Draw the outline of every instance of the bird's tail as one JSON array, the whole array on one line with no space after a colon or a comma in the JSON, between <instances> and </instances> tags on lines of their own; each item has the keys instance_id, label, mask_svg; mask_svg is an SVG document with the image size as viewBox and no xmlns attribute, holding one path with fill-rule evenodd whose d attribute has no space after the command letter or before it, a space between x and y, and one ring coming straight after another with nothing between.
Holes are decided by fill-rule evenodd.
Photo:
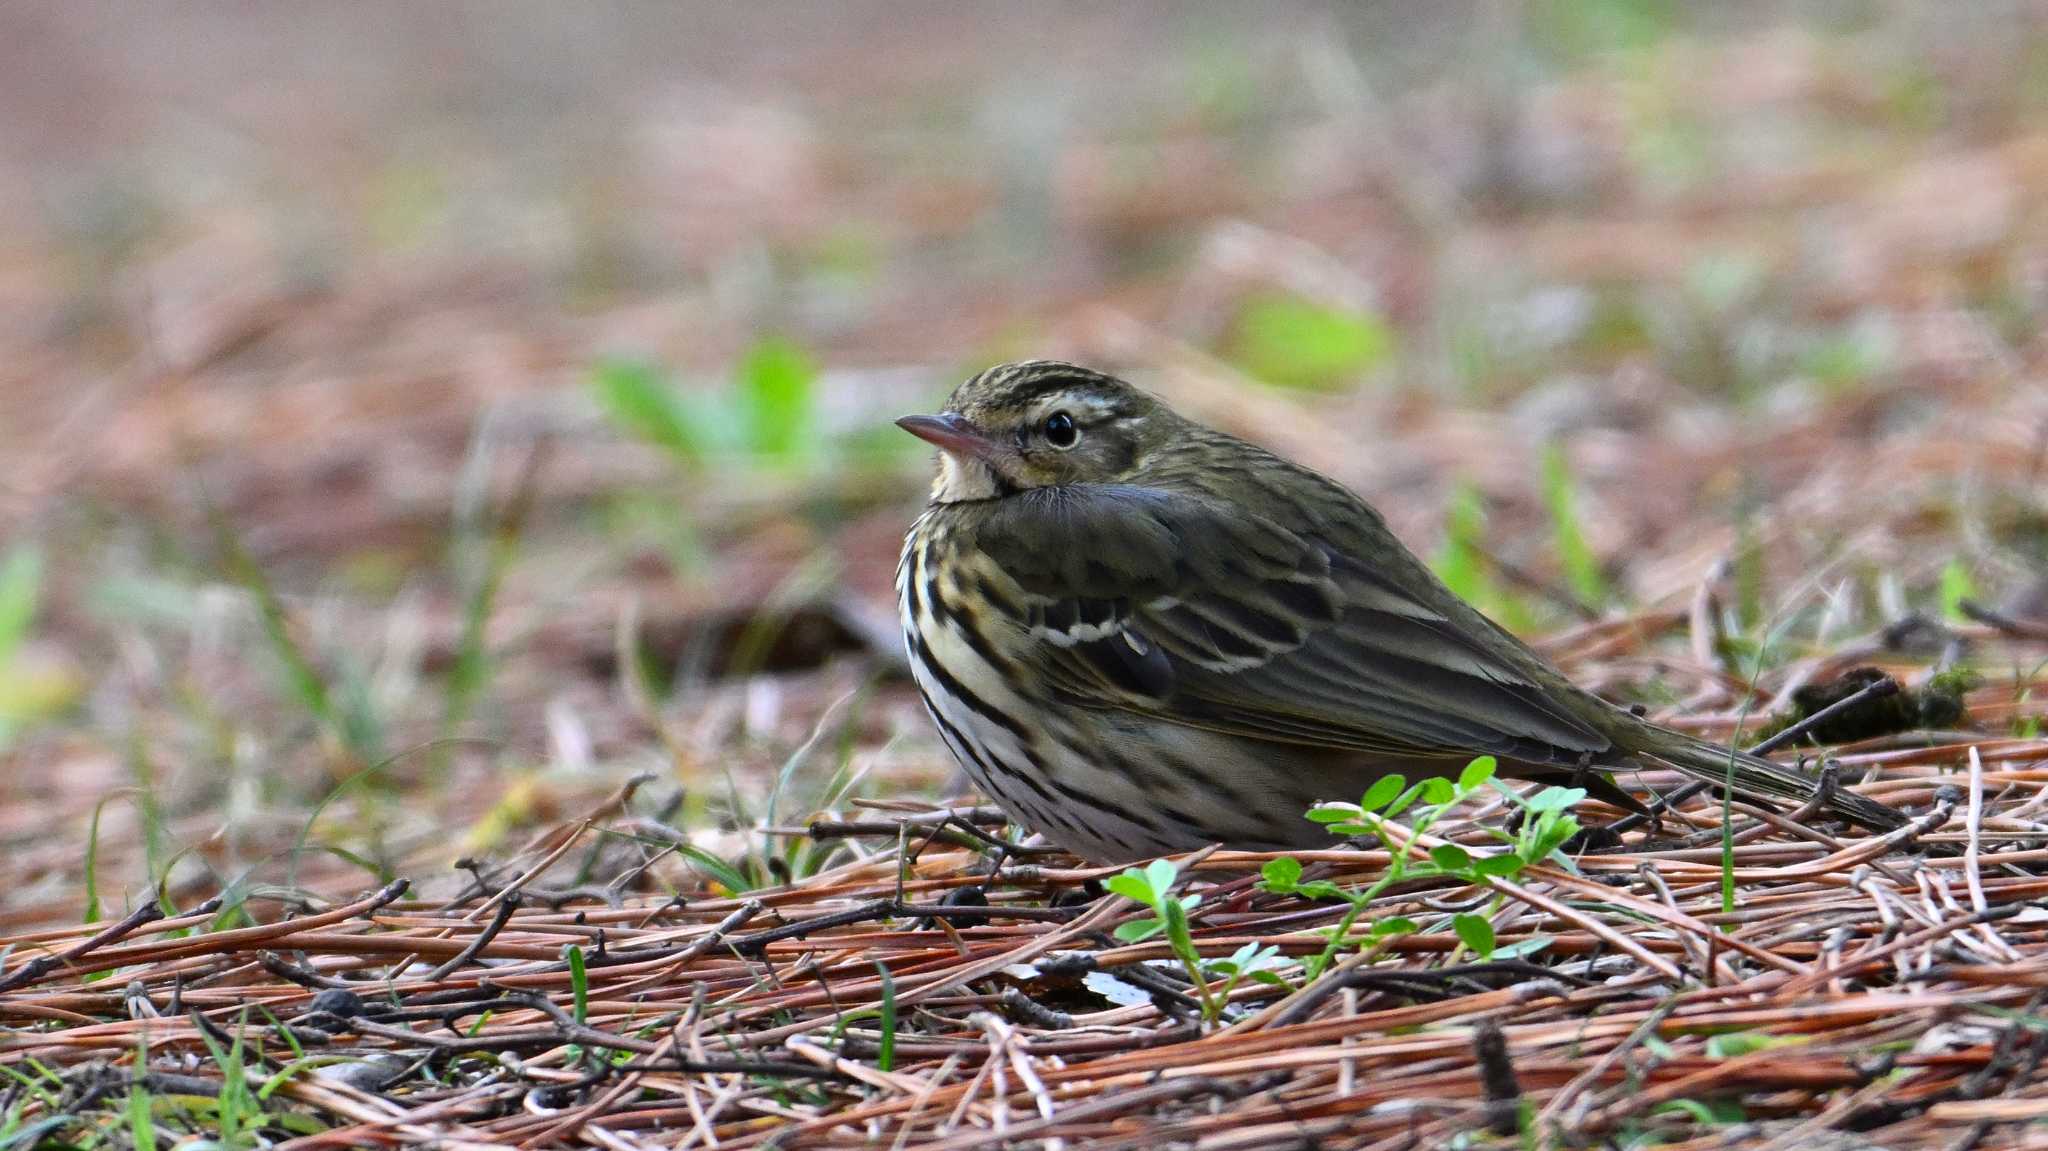
<instances>
[{"instance_id":1,"label":"bird's tail","mask_svg":"<svg viewBox=\"0 0 2048 1151\"><path fill-rule=\"evenodd\" d=\"M1802 804L1812 801L1819 792L1816 780L1765 758L1665 729L1645 725L1651 735L1635 752L1639 761L1660 764L1747 798ZM1880 834L1908 824L1906 814L1884 803L1844 790L1836 790L1829 798L1823 810Z\"/></svg>"}]
</instances>

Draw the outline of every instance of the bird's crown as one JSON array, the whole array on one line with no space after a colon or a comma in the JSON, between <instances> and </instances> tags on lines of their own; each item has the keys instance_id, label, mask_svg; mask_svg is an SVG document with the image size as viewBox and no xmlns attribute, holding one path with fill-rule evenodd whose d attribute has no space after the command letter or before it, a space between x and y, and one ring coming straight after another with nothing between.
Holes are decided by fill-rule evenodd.
<instances>
[{"instance_id":1,"label":"bird's crown","mask_svg":"<svg viewBox=\"0 0 2048 1151\"><path fill-rule=\"evenodd\" d=\"M1055 360L1027 360L996 365L971 377L955 389L945 408L985 426L1014 422L1050 404L1064 404L1075 421L1085 424L1108 418L1137 415L1157 405L1146 393L1113 376L1072 363Z\"/></svg>"}]
</instances>

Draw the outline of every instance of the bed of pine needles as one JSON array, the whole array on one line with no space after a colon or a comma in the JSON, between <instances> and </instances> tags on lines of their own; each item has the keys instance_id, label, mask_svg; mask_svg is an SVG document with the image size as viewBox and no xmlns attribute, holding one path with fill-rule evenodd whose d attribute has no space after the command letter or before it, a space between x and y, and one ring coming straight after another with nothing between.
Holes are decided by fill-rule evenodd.
<instances>
[{"instance_id":1,"label":"bed of pine needles","mask_svg":"<svg viewBox=\"0 0 2048 1151\"><path fill-rule=\"evenodd\" d=\"M99 1123L121 1131L182 1099L279 1146L905 1147L1182 1145L1208 1148L1601 1145L1725 1146L2004 1147L2048 1111L2048 910L2048 738L2011 736L2048 712L2020 680L1984 678L1964 697L1964 730L1911 730L1834 748L1837 781L1913 812L1912 827L1880 838L1703 797L1646 826L1479 889L1445 880L1396 886L1356 924L1403 916L1417 928L1347 952L1319 980L1240 981L1211 1019L1164 941L1120 942L1115 928L1148 913L1067 856L991 849L1003 822L991 811L872 800L761 835L832 846L800 880L737 892L699 878L628 786L497 858L408 872L373 890L312 864L293 890L165 891L124 917L68 924L72 907L14 907L0 954L0 1058L16 1141ZM1296 959L1323 951L1345 904L1264 894L1261 855L1216 851L1185 862L1194 948L1214 960L1254 942ZM1961 627L1919 626L1976 667L2032 668L2048 658L2048 631L1997 617ZM1678 616L1602 619L1552 641L1570 667L1626 660ZM1337 884L1362 884L1387 869L1388 852L1334 843L1297 859ZM1895 628L1806 665L1821 680L1847 661L1915 679ZM1505 813L1500 798L1438 821L1427 840L1484 848ZM1510 960L1477 957L1446 924L1493 901L1495 947L1548 941ZM1676 716L1704 733L1733 738L1739 713Z\"/></svg>"},{"instance_id":2,"label":"bed of pine needles","mask_svg":"<svg viewBox=\"0 0 2048 1151\"><path fill-rule=\"evenodd\" d=\"M0 48L0 695L0 1147L1168 1148L2048 1148L2048 118L2039 5L1860 5L1802 24L1795 6L1582 4L1090 8L872 4L806 9L637 8L582 24L553 6L151 9L111 21L91 5L23 4ZM1447 877L1436 861L1497 856L1530 796L1491 788L1289 859L1209 850L1132 880L1045 849L964 794L903 673L889 579L930 462L889 420L937 401L969 365L1057 354L1128 373L1184 410L1285 452L1356 487L1459 589L1597 693L1896 805L1913 823L1890 836L1694 794L1648 822L1584 803L1579 836L1513 870ZM1623 777L1647 801L1678 781Z\"/></svg>"}]
</instances>

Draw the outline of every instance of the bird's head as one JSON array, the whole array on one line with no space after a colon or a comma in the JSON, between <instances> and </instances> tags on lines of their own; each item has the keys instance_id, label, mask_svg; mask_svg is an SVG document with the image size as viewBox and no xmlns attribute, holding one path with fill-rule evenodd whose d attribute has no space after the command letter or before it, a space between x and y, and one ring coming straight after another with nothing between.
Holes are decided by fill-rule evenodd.
<instances>
[{"instance_id":1,"label":"bird's head","mask_svg":"<svg viewBox=\"0 0 2048 1151\"><path fill-rule=\"evenodd\" d=\"M1128 482L1138 473L1150 451L1166 437L1173 414L1148 394L1118 379L1070 363L1044 360L1005 364L983 371L958 387L939 414L904 416L897 425L940 448L940 466L932 497L940 503L1000 498L1025 490L1070 484Z\"/></svg>"}]
</instances>

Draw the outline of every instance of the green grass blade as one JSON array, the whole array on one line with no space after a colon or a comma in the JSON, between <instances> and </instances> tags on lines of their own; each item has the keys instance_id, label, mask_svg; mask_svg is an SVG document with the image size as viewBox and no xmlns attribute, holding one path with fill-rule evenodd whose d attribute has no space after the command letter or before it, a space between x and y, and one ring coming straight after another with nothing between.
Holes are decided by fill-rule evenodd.
<instances>
[{"instance_id":1,"label":"green grass blade","mask_svg":"<svg viewBox=\"0 0 2048 1151\"><path fill-rule=\"evenodd\" d=\"M1976 598L1978 593L1974 580L1967 566L1960 559L1952 559L1944 567L1941 574L1939 589L1940 605L1943 618L1952 623L1969 623L1971 618L1962 608L1964 601Z\"/></svg>"},{"instance_id":2,"label":"green grass blade","mask_svg":"<svg viewBox=\"0 0 2048 1151\"><path fill-rule=\"evenodd\" d=\"M599 362L592 370L588 388L596 403L618 427L669 452L680 463L693 466L703 461L705 434L681 396L652 364L628 359L608 359Z\"/></svg>"},{"instance_id":3,"label":"green grass blade","mask_svg":"<svg viewBox=\"0 0 2048 1151\"><path fill-rule=\"evenodd\" d=\"M573 1016L577 1023L586 1024L588 1019L588 980L585 956L581 945L570 945L567 950L567 960L570 974L573 1003Z\"/></svg>"},{"instance_id":4,"label":"green grass blade","mask_svg":"<svg viewBox=\"0 0 2048 1151\"><path fill-rule=\"evenodd\" d=\"M284 670L287 687L293 697L359 761L372 762L383 757L379 749L367 743L361 725L349 721L336 707L333 690L297 636L288 610L260 565L249 555L223 513L209 502L206 513L212 524L217 545L229 578L254 598L265 639Z\"/></svg>"},{"instance_id":5,"label":"green grass blade","mask_svg":"<svg viewBox=\"0 0 2048 1151\"><path fill-rule=\"evenodd\" d=\"M1577 505L1577 490L1562 446L1552 441L1545 449L1542 461L1542 479L1545 499L1552 523L1554 545L1568 587L1584 604L1597 609L1610 602L1609 590L1597 559L1585 538Z\"/></svg>"},{"instance_id":6,"label":"green grass blade","mask_svg":"<svg viewBox=\"0 0 2048 1151\"><path fill-rule=\"evenodd\" d=\"M486 629L505 575L515 558L539 488L539 477L547 455L546 441L536 445L524 465L512 497L482 546L482 563L466 599L456 659L447 681L442 727L443 737L452 735L466 719L488 679L491 664L486 646Z\"/></svg>"},{"instance_id":7,"label":"green grass blade","mask_svg":"<svg viewBox=\"0 0 2048 1151\"><path fill-rule=\"evenodd\" d=\"M135 1151L154 1151L156 1144L156 1130L154 1124L154 1109L152 1097L140 1081L149 1068L149 1043L147 1032L137 1034L132 1068L135 1081L131 1084L126 1111L130 1140Z\"/></svg>"},{"instance_id":8,"label":"green grass blade","mask_svg":"<svg viewBox=\"0 0 2048 1151\"><path fill-rule=\"evenodd\" d=\"M11 548L0 562L0 664L7 663L26 639L35 619L40 595L44 565L42 552L34 546L24 543Z\"/></svg>"},{"instance_id":9,"label":"green grass blade","mask_svg":"<svg viewBox=\"0 0 2048 1151\"><path fill-rule=\"evenodd\" d=\"M798 459L815 451L817 444L813 426L814 394L817 368L808 355L794 343L779 337L769 337L755 344L745 356L738 370L746 445L756 454L778 460Z\"/></svg>"},{"instance_id":10,"label":"green grass blade","mask_svg":"<svg viewBox=\"0 0 2048 1151\"><path fill-rule=\"evenodd\" d=\"M877 967L881 981L880 1000L880 1038L877 1055L877 1066L884 1072L892 1071L897 1028L897 1007L893 979L887 965L877 962Z\"/></svg>"},{"instance_id":11,"label":"green grass blade","mask_svg":"<svg viewBox=\"0 0 2048 1151\"><path fill-rule=\"evenodd\" d=\"M691 844L677 843L676 848L677 853L701 868L730 893L737 894L752 890L756 885L732 865L712 854Z\"/></svg>"},{"instance_id":12,"label":"green grass blade","mask_svg":"<svg viewBox=\"0 0 2048 1151\"><path fill-rule=\"evenodd\" d=\"M94 806L88 829L88 840L83 866L83 881L85 889L85 899L82 923L96 923L104 916L99 893L97 867L98 863L100 822L105 805L114 796L105 796Z\"/></svg>"}]
</instances>

